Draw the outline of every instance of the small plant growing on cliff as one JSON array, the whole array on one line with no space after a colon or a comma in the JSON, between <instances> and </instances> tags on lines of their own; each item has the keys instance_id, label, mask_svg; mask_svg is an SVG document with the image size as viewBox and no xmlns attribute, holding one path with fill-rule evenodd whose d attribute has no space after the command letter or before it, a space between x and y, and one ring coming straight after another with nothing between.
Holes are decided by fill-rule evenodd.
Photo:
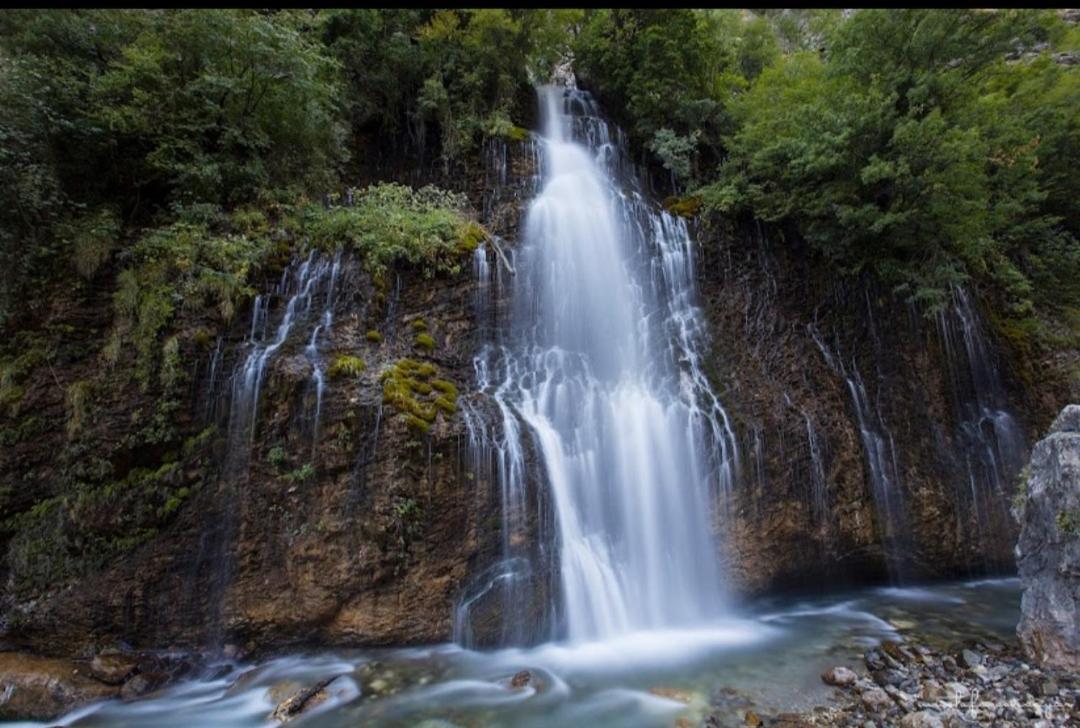
<instances>
[{"instance_id":1,"label":"small plant growing on cliff","mask_svg":"<svg viewBox=\"0 0 1080 728\"><path fill-rule=\"evenodd\" d=\"M328 376L333 379L352 378L358 377L366 370L366 363L358 357L347 355L338 355L333 361L328 369Z\"/></svg>"},{"instance_id":2,"label":"small plant growing on cliff","mask_svg":"<svg viewBox=\"0 0 1080 728\"><path fill-rule=\"evenodd\" d=\"M366 332L365 337L367 341L373 343L378 344L383 341L383 337L381 333L376 330L370 330Z\"/></svg>"},{"instance_id":3,"label":"small plant growing on cliff","mask_svg":"<svg viewBox=\"0 0 1080 728\"><path fill-rule=\"evenodd\" d=\"M1017 488L1012 500L1012 510L1014 518L1018 521L1022 520L1028 491L1028 483L1030 476L1030 469L1028 465L1025 465L1018 475Z\"/></svg>"},{"instance_id":4,"label":"small plant growing on cliff","mask_svg":"<svg viewBox=\"0 0 1080 728\"><path fill-rule=\"evenodd\" d=\"M407 497L396 500L394 507L394 512L398 522L399 537L403 545L407 545L421 530L422 511L418 503L413 498Z\"/></svg>"},{"instance_id":5,"label":"small plant growing on cliff","mask_svg":"<svg viewBox=\"0 0 1080 728\"><path fill-rule=\"evenodd\" d=\"M309 462L308 462L290 472L284 476L287 481L297 484L310 482L314 479L316 474L315 467Z\"/></svg>"},{"instance_id":6,"label":"small plant growing on cliff","mask_svg":"<svg viewBox=\"0 0 1080 728\"><path fill-rule=\"evenodd\" d=\"M435 347L435 340L430 334L422 333L417 335L414 342L417 348L427 351L432 351Z\"/></svg>"},{"instance_id":7,"label":"small plant growing on cliff","mask_svg":"<svg viewBox=\"0 0 1080 728\"><path fill-rule=\"evenodd\" d=\"M1056 514L1055 522L1058 529L1062 534L1069 536L1076 535L1080 530L1080 513L1065 511L1061 511Z\"/></svg>"},{"instance_id":8,"label":"small plant growing on cliff","mask_svg":"<svg viewBox=\"0 0 1080 728\"><path fill-rule=\"evenodd\" d=\"M267 454L267 461L271 466L280 471L288 464L288 457L284 448L280 446L274 446Z\"/></svg>"},{"instance_id":9,"label":"small plant growing on cliff","mask_svg":"<svg viewBox=\"0 0 1080 728\"><path fill-rule=\"evenodd\" d=\"M71 384L67 389L66 400L68 415L66 424L69 437L75 435L81 430L84 423L89 414L89 407L91 395L91 383L86 380L80 380Z\"/></svg>"},{"instance_id":10,"label":"small plant growing on cliff","mask_svg":"<svg viewBox=\"0 0 1080 728\"><path fill-rule=\"evenodd\" d=\"M414 331L419 332L425 332L428 330L428 326L425 320L421 318L413 320L410 324Z\"/></svg>"}]
</instances>

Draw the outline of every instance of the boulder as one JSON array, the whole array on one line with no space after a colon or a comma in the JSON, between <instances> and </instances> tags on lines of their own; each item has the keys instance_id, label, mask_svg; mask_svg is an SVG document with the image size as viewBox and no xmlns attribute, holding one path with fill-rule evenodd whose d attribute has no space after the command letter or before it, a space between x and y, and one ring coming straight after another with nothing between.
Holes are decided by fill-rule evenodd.
<instances>
[{"instance_id":1,"label":"boulder","mask_svg":"<svg viewBox=\"0 0 1080 728\"><path fill-rule=\"evenodd\" d=\"M10 652L0 654L0 720L50 720L81 705L98 700L114 697L118 693L119 687L104 684L90 677L87 670L68 660L45 658Z\"/></svg>"},{"instance_id":2,"label":"boulder","mask_svg":"<svg viewBox=\"0 0 1080 728\"><path fill-rule=\"evenodd\" d=\"M874 687L865 691L861 695L862 701L866 708L873 712L880 712L890 710L894 705L893 701L890 697L883 689Z\"/></svg>"},{"instance_id":3,"label":"boulder","mask_svg":"<svg viewBox=\"0 0 1080 728\"><path fill-rule=\"evenodd\" d=\"M110 685L121 685L137 670L137 660L134 656L115 651L108 652L104 651L92 659L90 666L90 673L95 679Z\"/></svg>"},{"instance_id":4,"label":"boulder","mask_svg":"<svg viewBox=\"0 0 1080 728\"><path fill-rule=\"evenodd\" d=\"M168 674L163 672L147 671L138 673L125 682L120 692L120 697L127 702L138 699L168 683L170 678Z\"/></svg>"},{"instance_id":5,"label":"boulder","mask_svg":"<svg viewBox=\"0 0 1080 728\"><path fill-rule=\"evenodd\" d=\"M1022 526L1015 556L1024 591L1017 634L1026 653L1033 661L1045 666L1080 671L1080 404L1066 407L1055 420L1048 435L1035 446L1029 467L1025 491L1013 512Z\"/></svg>"},{"instance_id":6,"label":"boulder","mask_svg":"<svg viewBox=\"0 0 1080 728\"><path fill-rule=\"evenodd\" d=\"M959 662L969 669L973 669L979 666L983 665L985 659L983 655L970 649L964 649L961 653Z\"/></svg>"},{"instance_id":7,"label":"boulder","mask_svg":"<svg viewBox=\"0 0 1080 728\"><path fill-rule=\"evenodd\" d=\"M281 701L267 718L271 721L285 723L290 721L324 703L332 696L327 688L339 676L335 676L321 680L312 686L297 690L290 696Z\"/></svg>"},{"instance_id":8,"label":"boulder","mask_svg":"<svg viewBox=\"0 0 1080 728\"><path fill-rule=\"evenodd\" d=\"M847 667L840 666L836 666L824 672L820 677L826 684L838 687L849 687L855 684L858 677L856 673Z\"/></svg>"}]
</instances>

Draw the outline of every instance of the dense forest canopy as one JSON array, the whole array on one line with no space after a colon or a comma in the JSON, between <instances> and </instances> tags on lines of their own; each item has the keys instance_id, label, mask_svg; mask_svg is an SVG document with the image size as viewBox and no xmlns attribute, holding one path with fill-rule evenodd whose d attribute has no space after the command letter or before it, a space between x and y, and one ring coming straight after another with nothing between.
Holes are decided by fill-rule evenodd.
<instances>
[{"instance_id":1,"label":"dense forest canopy","mask_svg":"<svg viewBox=\"0 0 1080 728\"><path fill-rule=\"evenodd\" d=\"M670 175L672 186L707 225L744 216L774 223L785 237L844 274L871 274L932 314L958 283L976 288L1016 343L1067 344L1080 316L1080 186L1076 181L1080 101L1077 61L1080 30L1053 11L906 10L834 11L635 10L81 10L11 11L0 17L0 266L0 323L23 327L42 311L54 287L92 280L107 268L120 272L118 345L127 331L148 351L159 345L174 307L203 299L227 315L249 291L249 274L281 254L267 235L269 218L296 227L320 224L306 202L355 181L351 173L376 144L407 159L440 161L447 173L474 157L484 137L522 138L531 119L532 85L547 80L556 64L570 60L581 85L594 92L628 132L639 153Z\"/></svg>"}]
</instances>

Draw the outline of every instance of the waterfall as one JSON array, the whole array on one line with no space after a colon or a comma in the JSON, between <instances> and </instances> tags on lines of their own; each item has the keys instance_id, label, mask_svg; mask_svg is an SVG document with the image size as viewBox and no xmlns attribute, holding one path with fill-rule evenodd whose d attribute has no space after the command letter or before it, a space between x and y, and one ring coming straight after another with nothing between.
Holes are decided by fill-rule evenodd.
<instances>
[{"instance_id":1,"label":"waterfall","mask_svg":"<svg viewBox=\"0 0 1080 728\"><path fill-rule=\"evenodd\" d=\"M476 361L478 388L494 398L501 421L482 424L469 418L471 436L494 457L503 505L504 561L487 576L489 587L515 583L512 572L521 567L520 537L526 527L526 452L534 452L552 504L559 585L558 621L570 641L604 639L633 631L698 623L723 611L724 593L711 517L712 502L724 500L740 464L730 421L701 368L703 321L694 299L692 242L684 221L659 210L644 197L630 165L622 135L601 119L589 94L572 89L547 86L539 91L544 123L539 148L542 170L541 187L528 210L516 259L509 324L499 344L485 347ZM505 619L535 619L510 609Z\"/></svg>"},{"instance_id":2,"label":"waterfall","mask_svg":"<svg viewBox=\"0 0 1080 728\"><path fill-rule=\"evenodd\" d=\"M306 259L295 261L283 272L280 281L270 294L257 296L254 303L251 326L246 343L247 355L241 358L231 378L228 424L230 440L229 459L235 466L246 464L249 450L255 435L260 393L268 364L285 344L298 323L308 320L321 291L325 288L318 323L314 328L304 352L312 366L312 382L316 390L313 438L317 436L317 421L320 414L323 383L322 365L318 350L319 336L325 337L332 322L335 283L340 269L340 253L329 260L313 250ZM276 328L270 335L271 302L274 297L284 297L287 301Z\"/></svg>"},{"instance_id":3,"label":"waterfall","mask_svg":"<svg viewBox=\"0 0 1080 728\"><path fill-rule=\"evenodd\" d=\"M960 496L968 501L979 543L979 554L991 570L1012 569L1011 559L1001 564L987 555L993 553L992 542L1013 527L1007 510L1017 475L1026 457L1026 441L1019 425L1011 413L1007 397L981 320L967 292L957 287L953 293L952 305L940 312L937 322L939 335L943 345L951 399L954 411L956 448L960 461Z\"/></svg>"},{"instance_id":4,"label":"waterfall","mask_svg":"<svg viewBox=\"0 0 1080 728\"><path fill-rule=\"evenodd\" d=\"M906 560L911 556L911 541L896 455L895 441L878 408L870 402L863 379L853 358L849 371L838 356L829 350L816 326L808 324L808 331L829 367L844 379L851 399L866 459L872 495L878 518L882 547L890 579L895 582L903 581L906 570Z\"/></svg>"}]
</instances>

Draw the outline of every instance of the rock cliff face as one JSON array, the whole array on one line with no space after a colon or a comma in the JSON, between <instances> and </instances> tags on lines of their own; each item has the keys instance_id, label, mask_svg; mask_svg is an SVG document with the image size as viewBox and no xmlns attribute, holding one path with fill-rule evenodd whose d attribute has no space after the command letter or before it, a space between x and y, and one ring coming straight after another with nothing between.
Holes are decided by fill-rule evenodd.
<instances>
[{"instance_id":1,"label":"rock cliff face","mask_svg":"<svg viewBox=\"0 0 1080 728\"><path fill-rule=\"evenodd\" d=\"M73 428L78 383L92 376L110 324L113 277L56 307L43 331L59 354L38 363L28 377L19 413L4 412L0 474L5 548L2 636L8 646L58 654L89 654L109 644L203 646L233 642L262 649L305 644L431 643L452 637L456 605L481 592L502 544L501 494L471 444L464 411L482 411L493 403L477 393L473 354L501 323L506 290L496 275L480 290L470 259L459 274L430 280L403 269L388 284L372 280L357 261L344 257L329 329L320 343L325 387L319 391L306 349L313 329L300 327L266 365L253 439L239 444L230 430L228 376L242 363L253 311L241 311L232 327L179 351L192 383L167 413L179 433L170 439L145 435L156 405L150 394L118 376ZM732 496L715 509L731 583L740 594L853 581L937 577L1010 570L1014 527L1006 516L1014 462L1030 430L1046 424L1047 400L1036 400L963 297L935 325L868 283L840 283L774 232L747 226L699 234L698 284L712 339L711 377L739 435L740 473ZM527 144L492 145L464 184L490 230L504 237L509 254L536 161ZM107 510L146 508L153 527L72 535L66 514L49 510L47 499L74 488L100 460L121 480L103 504L87 499L80 517L109 523ZM531 486L525 539L545 533L543 483L539 475ZM476 642L492 644L501 604L475 603ZM444 390L438 379L455 392L423 426L408 417L411 398L428 410ZM529 610L549 602L550 574L539 574ZM484 262L507 280L510 266L489 246ZM274 326L287 302L268 291L264 299ZM362 360L363 367L331 372L342 355ZM208 324L184 319L178 326L190 332ZM130 501L133 484L151 503ZM18 526L31 516L48 530Z\"/></svg>"},{"instance_id":2,"label":"rock cliff face","mask_svg":"<svg viewBox=\"0 0 1080 728\"><path fill-rule=\"evenodd\" d=\"M782 245L783 231L748 225L698 234L704 240L699 273L703 303L711 324L715 388L737 421L741 450L741 481L727 510L719 513L718 530L727 534L731 577L744 592L886 578L898 581L1011 571L1015 525L1007 514L1031 425L1048 419L1017 374L1008 351L998 345L972 301L960 290L952 306L932 321L867 281L838 280L816 265L790 240Z\"/></svg>"},{"instance_id":3,"label":"rock cliff face","mask_svg":"<svg viewBox=\"0 0 1080 728\"><path fill-rule=\"evenodd\" d=\"M1080 405L1073 404L1066 407L1055 420L1046 436L1034 448L1026 480L1026 492L1018 498L1016 513L1021 529L1016 555L1020 578L1024 587L1021 620L1016 631L1029 658L1043 665L1074 670L1080 669Z\"/></svg>"}]
</instances>

